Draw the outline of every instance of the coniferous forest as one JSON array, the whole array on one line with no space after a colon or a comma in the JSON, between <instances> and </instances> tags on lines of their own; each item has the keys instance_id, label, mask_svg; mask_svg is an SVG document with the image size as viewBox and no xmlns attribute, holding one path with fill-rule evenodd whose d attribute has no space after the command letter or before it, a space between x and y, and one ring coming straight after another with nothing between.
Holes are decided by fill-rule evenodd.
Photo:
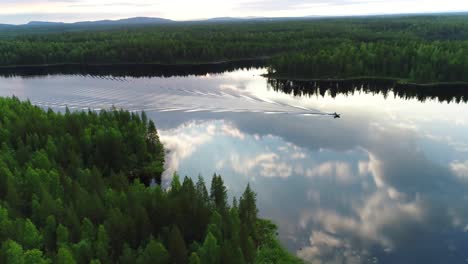
<instances>
[{"instance_id":1,"label":"coniferous forest","mask_svg":"<svg viewBox=\"0 0 468 264\"><path fill-rule=\"evenodd\" d=\"M196 182L186 176L183 180L175 174L170 188L166 190L160 187L164 161L164 149L159 139L155 124L147 118L144 112L140 115L121 110L74 112L57 113L51 110L46 111L27 102L21 102L16 98L2 98L0 102L0 263L57 263L61 264L80 263L172 263L301 263L282 248L276 238L276 226L267 220L259 219L256 204L256 194L248 185L239 200L228 202L227 190L220 175L214 175L209 190L201 176Z\"/></svg>"},{"instance_id":2,"label":"coniferous forest","mask_svg":"<svg viewBox=\"0 0 468 264\"><path fill-rule=\"evenodd\" d=\"M251 58L269 57L264 65L269 67L271 75L294 78L318 78L387 77L418 83L468 81L468 16L463 14L449 15L390 16L378 17L307 19L276 21L251 21L240 23L178 23L140 27L85 30L38 27L27 30L0 32L0 66L60 64L109 64L132 63L155 63L170 64L215 62Z\"/></svg>"}]
</instances>

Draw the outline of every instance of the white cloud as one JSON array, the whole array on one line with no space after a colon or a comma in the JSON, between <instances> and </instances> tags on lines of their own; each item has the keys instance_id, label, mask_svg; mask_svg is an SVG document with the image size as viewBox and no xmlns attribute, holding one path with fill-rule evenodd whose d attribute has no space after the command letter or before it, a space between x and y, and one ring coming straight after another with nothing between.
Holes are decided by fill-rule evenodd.
<instances>
[{"instance_id":1,"label":"white cloud","mask_svg":"<svg viewBox=\"0 0 468 264\"><path fill-rule=\"evenodd\" d=\"M305 159L306 158L306 154L303 152L296 152L292 154L291 157L293 159L297 160L301 159Z\"/></svg>"},{"instance_id":2,"label":"white cloud","mask_svg":"<svg viewBox=\"0 0 468 264\"><path fill-rule=\"evenodd\" d=\"M178 170L181 161L187 158L192 155L195 150L201 145L209 141L213 138L213 135L208 133L199 133L196 131L189 129L197 124L194 123L189 123L175 129L167 131L160 130L160 137L161 141L168 152L166 154L165 173L164 171L163 178L167 180L171 178L173 173Z\"/></svg>"},{"instance_id":3,"label":"white cloud","mask_svg":"<svg viewBox=\"0 0 468 264\"><path fill-rule=\"evenodd\" d=\"M269 162L271 163L264 163L260 165L261 167L260 175L266 177L277 177L286 178L290 176L291 176L293 170L292 170L291 166L283 162L278 163L274 162Z\"/></svg>"},{"instance_id":4,"label":"white cloud","mask_svg":"<svg viewBox=\"0 0 468 264\"><path fill-rule=\"evenodd\" d=\"M337 238L332 235L321 232L316 232L314 231L310 237L310 246L303 248L297 252L297 255L303 259L315 264L315 263L322 264L322 263L335 264L343 263L350 264L355 264L362 263L362 258L357 252L353 251L349 244L344 244L343 241ZM362 255L366 255L363 252Z\"/></svg>"},{"instance_id":5,"label":"white cloud","mask_svg":"<svg viewBox=\"0 0 468 264\"><path fill-rule=\"evenodd\" d=\"M216 126L213 124L211 124L207 126L206 129L207 133L210 135L214 135L216 131Z\"/></svg>"},{"instance_id":6,"label":"white cloud","mask_svg":"<svg viewBox=\"0 0 468 264\"><path fill-rule=\"evenodd\" d=\"M325 245L331 247L337 247L342 245L344 243L338 239L330 235L320 231L313 231L311 237L310 236L310 241L311 245Z\"/></svg>"},{"instance_id":7,"label":"white cloud","mask_svg":"<svg viewBox=\"0 0 468 264\"><path fill-rule=\"evenodd\" d=\"M230 165L234 171L240 174L251 176L258 174L265 177L279 177L284 178L292 176L293 169L290 165L283 162L279 162L280 157L275 153L269 152L259 154L253 157L241 157L237 154L232 154L229 160Z\"/></svg>"},{"instance_id":8,"label":"white cloud","mask_svg":"<svg viewBox=\"0 0 468 264\"><path fill-rule=\"evenodd\" d=\"M451 169L454 173L456 175L461 179L466 180L468 181L468 160L466 161L455 161L450 164L450 167Z\"/></svg>"},{"instance_id":9,"label":"white cloud","mask_svg":"<svg viewBox=\"0 0 468 264\"><path fill-rule=\"evenodd\" d=\"M361 257L366 255L365 249L376 245L383 248L389 253L396 245L395 243L399 236L410 233L414 227L423 224L425 217L425 212L424 205L420 199L407 202L400 200L397 201L389 196L385 191L378 190L364 201L364 204L353 206L353 213L348 215L343 215L334 211L322 209L316 209L312 214L308 210L301 215L299 224L304 230L309 224L313 224L312 230L309 240L309 245L298 252L299 256L313 263L361 263Z\"/></svg>"},{"instance_id":10,"label":"white cloud","mask_svg":"<svg viewBox=\"0 0 468 264\"><path fill-rule=\"evenodd\" d=\"M384 162L380 161L376 156L371 153L369 153L368 171L370 172L373 177L376 186L380 188L384 187L386 183L385 184L384 176L384 172L383 165L384 167Z\"/></svg>"},{"instance_id":11,"label":"white cloud","mask_svg":"<svg viewBox=\"0 0 468 264\"><path fill-rule=\"evenodd\" d=\"M231 125L223 124L225 125L222 125L221 129L224 133L226 135L243 140L245 138L245 134L240 131L240 130L236 128Z\"/></svg>"},{"instance_id":12,"label":"white cloud","mask_svg":"<svg viewBox=\"0 0 468 264\"><path fill-rule=\"evenodd\" d=\"M366 174L370 172L369 163L370 162L364 161L359 161L358 166L359 173L361 176L365 176Z\"/></svg>"},{"instance_id":13,"label":"white cloud","mask_svg":"<svg viewBox=\"0 0 468 264\"><path fill-rule=\"evenodd\" d=\"M304 176L311 177L335 177L339 182L344 183L350 183L353 178L353 174L352 169L350 164L345 162L335 161L337 162L326 162L319 165L315 167L307 169Z\"/></svg>"},{"instance_id":14,"label":"white cloud","mask_svg":"<svg viewBox=\"0 0 468 264\"><path fill-rule=\"evenodd\" d=\"M178 170L181 161L191 156L200 146L209 142L217 136L226 136L238 139L244 139L245 135L231 124L223 121L218 121L214 122L208 122L202 123L192 122L184 124L174 129L160 131L160 138L167 151L166 156L166 169L163 175L163 179L167 180L171 178L174 172ZM224 166L224 161L220 161L215 165L218 170Z\"/></svg>"}]
</instances>

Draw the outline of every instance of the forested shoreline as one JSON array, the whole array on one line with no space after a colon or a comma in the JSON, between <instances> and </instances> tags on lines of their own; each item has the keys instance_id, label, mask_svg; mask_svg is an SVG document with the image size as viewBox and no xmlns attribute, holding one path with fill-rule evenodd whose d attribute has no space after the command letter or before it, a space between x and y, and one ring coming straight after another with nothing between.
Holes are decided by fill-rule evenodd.
<instances>
[{"instance_id":1,"label":"forested shoreline","mask_svg":"<svg viewBox=\"0 0 468 264\"><path fill-rule=\"evenodd\" d=\"M228 62L209 63L201 64L141 64L137 63L131 64L100 64L96 65L82 64L68 64L46 65L20 66L0 67L0 76L4 77L21 76L65 75L78 74L84 75L99 76L128 77L163 77L186 76L193 75L200 76L204 76L208 74L217 74L235 71L239 69L247 69L265 67L266 63L266 59L252 59L248 60L236 60Z\"/></svg>"},{"instance_id":2,"label":"forested shoreline","mask_svg":"<svg viewBox=\"0 0 468 264\"><path fill-rule=\"evenodd\" d=\"M316 19L289 21L248 21L241 23L182 24L86 31L16 34L12 37L0 37L0 66L67 64L120 64L124 63L191 64L236 60L247 58L272 57L266 63L271 74L296 78L350 78L360 76L389 77L406 81L419 83L468 81L468 15L421 15L419 16L404 16Z\"/></svg>"},{"instance_id":3,"label":"forested shoreline","mask_svg":"<svg viewBox=\"0 0 468 264\"><path fill-rule=\"evenodd\" d=\"M335 99L338 95L349 96L363 92L374 95L379 94L386 98L392 95L397 98L408 100L413 99L423 102L431 100L435 100L439 102L454 103L467 103L466 90L467 85L459 83L451 84L426 85L414 84L401 84L394 80L390 79L373 79L363 78L336 80L302 80L280 79L270 78L268 81L268 88L277 92L281 92L297 96L321 97L330 96Z\"/></svg>"},{"instance_id":4,"label":"forested shoreline","mask_svg":"<svg viewBox=\"0 0 468 264\"><path fill-rule=\"evenodd\" d=\"M259 219L256 204L256 195L248 185L242 196L229 204L226 188L220 175L214 175L208 191L202 176L196 182L187 177L182 179L175 173L170 189L164 190L159 184L164 163L164 150L154 123L146 117L146 113L138 114L120 110L72 112L57 113L51 110L46 111L16 98L0 98L0 263L57 263L61 264L86 263L162 263L302 263L281 247L276 237L276 226L267 220Z\"/></svg>"}]
</instances>

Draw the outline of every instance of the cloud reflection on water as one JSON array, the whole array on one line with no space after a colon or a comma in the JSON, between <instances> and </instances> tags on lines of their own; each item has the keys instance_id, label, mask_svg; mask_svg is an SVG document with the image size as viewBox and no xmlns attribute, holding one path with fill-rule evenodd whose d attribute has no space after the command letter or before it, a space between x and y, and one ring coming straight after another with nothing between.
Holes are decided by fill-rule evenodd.
<instances>
[{"instance_id":1,"label":"cloud reflection on water","mask_svg":"<svg viewBox=\"0 0 468 264\"><path fill-rule=\"evenodd\" d=\"M175 169L182 175L196 176L199 172L209 181L213 172L222 173L231 195L239 195L249 181L258 193L258 203L261 215L272 219L280 225L280 238L288 248L306 259L320 263L456 263L464 263L467 257L463 249L468 243L467 168L468 116L458 114L466 112L467 104L447 104L430 101L404 100L390 96L386 98L380 94L360 94L317 97L296 97L267 90L265 78L257 75L262 72L249 70L202 77L144 78L124 82L79 76L50 76L43 78L2 78L0 84L0 94L9 96L15 94L41 106L87 108L107 108L113 105L131 110L145 109L157 125L167 149L167 170L164 177L167 183ZM342 119L337 120L324 116L301 116L302 108L342 113ZM288 111L292 114L265 115L275 109L282 112Z\"/></svg>"},{"instance_id":2,"label":"cloud reflection on water","mask_svg":"<svg viewBox=\"0 0 468 264\"><path fill-rule=\"evenodd\" d=\"M426 157L423 149L418 146L418 133L413 129L376 121L366 120L367 125L355 130L356 124L364 124L360 118L351 118L344 122L334 122L328 119L314 118L305 123L299 116L286 119L273 116L251 116L241 115L228 121L221 119L186 123L174 129L161 132L163 141L170 142L176 139L181 142L173 145L190 150L170 150L177 154L177 166L169 164L169 168L181 170L182 174L198 172L195 168L203 168L199 172L209 177L214 172L223 174L231 194L239 195L247 182L252 183L259 194L259 204L262 215L273 218L281 226L280 235L291 250L297 250L297 254L307 260L319 263L388 263L410 259L432 263L449 260L456 264L466 257L462 247L468 240L463 234L468 225L468 209L465 205L467 186L460 177L466 168L466 163L460 162L442 166ZM344 134L347 140L340 141ZM190 144L186 144L186 139L191 139ZM291 121L295 126L287 126ZM335 128L341 133L334 133Z\"/></svg>"}]
</instances>

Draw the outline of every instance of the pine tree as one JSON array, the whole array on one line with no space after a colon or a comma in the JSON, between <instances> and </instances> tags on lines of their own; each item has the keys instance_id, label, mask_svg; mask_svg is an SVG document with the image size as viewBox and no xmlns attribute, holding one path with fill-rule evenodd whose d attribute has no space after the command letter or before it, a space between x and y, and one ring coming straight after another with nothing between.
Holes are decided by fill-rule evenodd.
<instances>
[{"instance_id":1,"label":"pine tree","mask_svg":"<svg viewBox=\"0 0 468 264\"><path fill-rule=\"evenodd\" d=\"M197 194L200 200L206 205L208 205L209 204L210 198L207 191L204 179L200 174L198 177L197 185L196 183L196 188Z\"/></svg>"},{"instance_id":2,"label":"pine tree","mask_svg":"<svg viewBox=\"0 0 468 264\"><path fill-rule=\"evenodd\" d=\"M28 250L25 252L24 253L24 264L48 264L51 262L43 256L43 252L37 249L31 249L33 250Z\"/></svg>"},{"instance_id":3,"label":"pine tree","mask_svg":"<svg viewBox=\"0 0 468 264\"><path fill-rule=\"evenodd\" d=\"M46 252L55 252L57 242L56 241L56 231L57 229L55 217L52 215L48 217L47 218L45 227L43 230L43 237L44 245Z\"/></svg>"},{"instance_id":4,"label":"pine tree","mask_svg":"<svg viewBox=\"0 0 468 264\"><path fill-rule=\"evenodd\" d=\"M14 228L14 222L9 218L9 214L8 209L4 208L0 205L0 241L3 241L13 235L12 233Z\"/></svg>"},{"instance_id":5,"label":"pine tree","mask_svg":"<svg viewBox=\"0 0 468 264\"><path fill-rule=\"evenodd\" d=\"M184 239L181 234L177 226L173 226L169 235L169 250L171 258L171 263L180 264L186 264L187 262L187 251Z\"/></svg>"},{"instance_id":6,"label":"pine tree","mask_svg":"<svg viewBox=\"0 0 468 264\"><path fill-rule=\"evenodd\" d=\"M220 214L224 216L226 214L228 206L227 203L227 191L223 181L221 177L214 174L211 185L211 188L210 197L216 209Z\"/></svg>"},{"instance_id":7,"label":"pine tree","mask_svg":"<svg viewBox=\"0 0 468 264\"><path fill-rule=\"evenodd\" d=\"M81 234L80 236L82 240L86 240L93 241L95 240L96 233L95 235L95 228L93 224L88 218L84 218L81 225Z\"/></svg>"},{"instance_id":8,"label":"pine tree","mask_svg":"<svg viewBox=\"0 0 468 264\"><path fill-rule=\"evenodd\" d=\"M256 243L258 235L256 231L257 218L258 210L256 206L256 194L251 190L250 185L248 185L240 200L239 205L239 216L241 224L240 233L240 240L242 249L245 259L247 263L253 263L255 257L256 247Z\"/></svg>"},{"instance_id":9,"label":"pine tree","mask_svg":"<svg viewBox=\"0 0 468 264\"><path fill-rule=\"evenodd\" d=\"M67 248L64 246L63 246L59 248L58 253L56 259L56 264L76 264L76 262L68 248Z\"/></svg>"},{"instance_id":10,"label":"pine tree","mask_svg":"<svg viewBox=\"0 0 468 264\"><path fill-rule=\"evenodd\" d=\"M235 246L233 242L232 242L228 240L223 243L223 244L221 248L221 257L220 262L224 264L241 264L245 263L244 260L242 251L241 251L239 246Z\"/></svg>"},{"instance_id":11,"label":"pine tree","mask_svg":"<svg viewBox=\"0 0 468 264\"><path fill-rule=\"evenodd\" d=\"M214 211L210 218L210 222L208 225L207 229L207 233L211 233L216 239L218 241L221 243L223 238L223 231L222 233L223 221L222 216L216 211Z\"/></svg>"},{"instance_id":12,"label":"pine tree","mask_svg":"<svg viewBox=\"0 0 468 264\"><path fill-rule=\"evenodd\" d=\"M237 206L233 206L230 211L230 222L228 236L236 246L240 246L240 239L241 221L239 216L239 212Z\"/></svg>"},{"instance_id":13,"label":"pine tree","mask_svg":"<svg viewBox=\"0 0 468 264\"><path fill-rule=\"evenodd\" d=\"M138 257L137 261L135 262L138 264L151 264L155 263L166 264L173 263L175 262L170 262L170 256L168 252L164 246L159 242L158 242L153 239L152 238L146 247Z\"/></svg>"},{"instance_id":14,"label":"pine tree","mask_svg":"<svg viewBox=\"0 0 468 264\"><path fill-rule=\"evenodd\" d=\"M81 240L81 241L77 243L72 245L72 251L76 261L79 263L89 263L94 257L95 256L93 248L92 241L87 239L85 240Z\"/></svg>"},{"instance_id":15,"label":"pine tree","mask_svg":"<svg viewBox=\"0 0 468 264\"><path fill-rule=\"evenodd\" d=\"M247 264L248 263L254 263L256 254L256 247L254 242L252 238L248 236L247 243L243 244L243 253Z\"/></svg>"},{"instance_id":16,"label":"pine tree","mask_svg":"<svg viewBox=\"0 0 468 264\"><path fill-rule=\"evenodd\" d=\"M196 254L198 253L193 252L192 253L189 259L189 264L202 264L200 259L198 255Z\"/></svg>"},{"instance_id":17,"label":"pine tree","mask_svg":"<svg viewBox=\"0 0 468 264\"><path fill-rule=\"evenodd\" d=\"M219 263L219 248L218 243L215 237L210 233L208 233L202 246L199 250L198 254L200 257L201 263L206 264L215 264Z\"/></svg>"},{"instance_id":18,"label":"pine tree","mask_svg":"<svg viewBox=\"0 0 468 264\"><path fill-rule=\"evenodd\" d=\"M16 242L11 240L8 240L4 242L3 241L0 253L1 254L0 259L4 262L2 263L15 264L23 264L24 262L24 258L23 254L24 254L22 246L17 243Z\"/></svg>"},{"instance_id":19,"label":"pine tree","mask_svg":"<svg viewBox=\"0 0 468 264\"><path fill-rule=\"evenodd\" d=\"M108 263L109 243L109 238L105 228L102 224L98 228L97 235L97 239L95 245L95 253L97 257L101 262L102 263Z\"/></svg>"},{"instance_id":20,"label":"pine tree","mask_svg":"<svg viewBox=\"0 0 468 264\"><path fill-rule=\"evenodd\" d=\"M69 241L69 233L68 228L64 226L61 224L59 224L56 230L56 247L58 248L68 245Z\"/></svg>"},{"instance_id":21,"label":"pine tree","mask_svg":"<svg viewBox=\"0 0 468 264\"><path fill-rule=\"evenodd\" d=\"M256 195L251 189L249 184L246 189L241 198L239 204L239 215L241 223L241 237L242 235L244 240L243 242L244 244L249 236L256 240L257 236L256 231L256 226L258 210L256 206Z\"/></svg>"},{"instance_id":22,"label":"pine tree","mask_svg":"<svg viewBox=\"0 0 468 264\"><path fill-rule=\"evenodd\" d=\"M171 188L170 193L172 194L176 194L180 191L181 187L180 179L179 175L175 172L174 172L171 184Z\"/></svg>"},{"instance_id":23,"label":"pine tree","mask_svg":"<svg viewBox=\"0 0 468 264\"><path fill-rule=\"evenodd\" d=\"M23 228L22 241L22 245L27 249L40 248L42 245L42 236L35 226L31 221L31 220L27 219L24 223Z\"/></svg>"},{"instance_id":24,"label":"pine tree","mask_svg":"<svg viewBox=\"0 0 468 264\"><path fill-rule=\"evenodd\" d=\"M122 264L134 264L137 257L135 252L130 247L126 242L124 245L122 254L119 258L119 263ZM137 263L139 264L141 263L137 260Z\"/></svg>"}]
</instances>

